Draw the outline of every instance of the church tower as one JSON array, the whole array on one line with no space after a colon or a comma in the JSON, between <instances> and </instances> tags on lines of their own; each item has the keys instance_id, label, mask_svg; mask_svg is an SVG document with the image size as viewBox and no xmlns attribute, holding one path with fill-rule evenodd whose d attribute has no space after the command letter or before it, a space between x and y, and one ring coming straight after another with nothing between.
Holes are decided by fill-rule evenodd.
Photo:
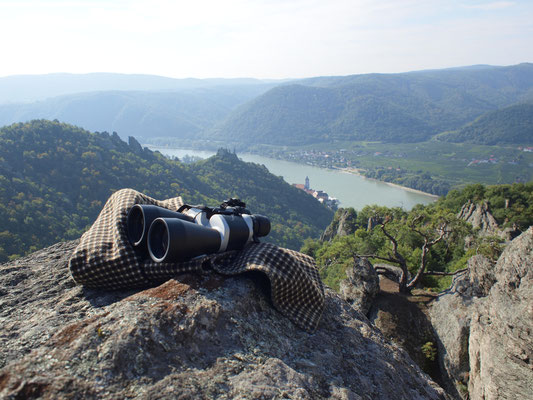
<instances>
[{"instance_id":1,"label":"church tower","mask_svg":"<svg viewBox=\"0 0 533 400\"><path fill-rule=\"evenodd\" d=\"M305 183L304 187L306 190L310 190L310 188L309 179L307 175L305 179Z\"/></svg>"}]
</instances>

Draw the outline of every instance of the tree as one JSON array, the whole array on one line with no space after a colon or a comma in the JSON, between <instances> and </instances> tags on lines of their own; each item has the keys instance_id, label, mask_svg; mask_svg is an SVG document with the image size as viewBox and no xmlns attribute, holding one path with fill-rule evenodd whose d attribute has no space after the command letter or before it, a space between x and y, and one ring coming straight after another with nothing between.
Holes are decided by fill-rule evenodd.
<instances>
[{"instance_id":1,"label":"tree","mask_svg":"<svg viewBox=\"0 0 533 400\"><path fill-rule=\"evenodd\" d=\"M422 278L427 275L451 275L451 273L440 271L428 271L428 266L438 264L434 262L431 264L431 250L442 242L448 242L444 254L449 250L449 244L463 238L468 229L465 222L457 218L454 214L442 209L428 213L426 209L415 210L408 215L395 220L392 214L382 215L375 215L382 221L374 229L380 229L382 233L388 240L390 247L384 251L377 252L372 254L354 254L354 256L362 258L372 258L389 262L396 264L400 267L402 272L398 281L400 293L408 293L419 284ZM408 270L415 272L414 277L408 281ZM416 254L419 260L415 261ZM455 270L454 274L460 272ZM413 265L409 269L409 264Z\"/></svg>"}]
</instances>

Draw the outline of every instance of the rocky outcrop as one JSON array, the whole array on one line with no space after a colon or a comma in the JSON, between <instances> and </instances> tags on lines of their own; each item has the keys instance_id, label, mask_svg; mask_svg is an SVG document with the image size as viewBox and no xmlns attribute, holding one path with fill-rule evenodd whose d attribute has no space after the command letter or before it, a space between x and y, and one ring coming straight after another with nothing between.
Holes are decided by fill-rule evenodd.
<instances>
[{"instance_id":1,"label":"rocky outcrop","mask_svg":"<svg viewBox=\"0 0 533 400\"><path fill-rule=\"evenodd\" d=\"M475 400L480 399L488 400L497 399L522 399L533 398L533 226L510 243L497 262L495 270L496 281L488 295L473 312L469 340L470 378L468 387L471 399Z\"/></svg>"},{"instance_id":2,"label":"rocky outcrop","mask_svg":"<svg viewBox=\"0 0 533 400\"><path fill-rule=\"evenodd\" d=\"M505 228L501 231L500 236L504 241L508 242L519 236L522 232L516 224L512 224L512 225Z\"/></svg>"},{"instance_id":3,"label":"rocky outcrop","mask_svg":"<svg viewBox=\"0 0 533 400\"><path fill-rule=\"evenodd\" d=\"M496 265L480 255L469 260L468 270L455 277L451 288L440 296L432 305L430 314L432 322L439 339L439 355L442 369L447 373L447 390L458 398L483 399L506 399L533 398L533 336L533 228L530 229L511 242L500 257Z\"/></svg>"},{"instance_id":4,"label":"rocky outcrop","mask_svg":"<svg viewBox=\"0 0 533 400\"><path fill-rule=\"evenodd\" d=\"M478 204L472 203L470 201L463 205L458 215L458 218L462 219L471 224L475 228L479 228L482 235L496 235L500 233L498 224L492 215L489 210L488 204L485 202Z\"/></svg>"},{"instance_id":5,"label":"rocky outcrop","mask_svg":"<svg viewBox=\"0 0 533 400\"><path fill-rule=\"evenodd\" d=\"M128 139L128 144L132 152L138 154L142 154L143 152L143 148L139 142L132 136L129 136Z\"/></svg>"},{"instance_id":6,"label":"rocky outcrop","mask_svg":"<svg viewBox=\"0 0 533 400\"><path fill-rule=\"evenodd\" d=\"M430 309L430 315L432 323L438 337L438 357L441 371L443 375L445 389L457 398L466 397L470 367L468 349L473 305L479 298L487 295L495 280L494 275L494 266L485 256L474 256L469 261L467 270L454 276L451 287L437 298L433 303Z\"/></svg>"},{"instance_id":7,"label":"rocky outcrop","mask_svg":"<svg viewBox=\"0 0 533 400\"><path fill-rule=\"evenodd\" d=\"M298 328L274 309L265 294L268 289L260 275L224 277L211 272L201 276L184 275L155 287L137 291L102 291L76 287L68 272L66 261L77 242L70 242L56 245L11 263L0 265L0 345L0 398L46 398L102 399L129 398L149 399L168 398L192 399L213 398L265 399L276 398L311 399L444 399L446 395L414 363L405 352L389 342L364 316L328 289L324 314L316 334L310 334Z\"/></svg>"},{"instance_id":8,"label":"rocky outcrop","mask_svg":"<svg viewBox=\"0 0 533 400\"><path fill-rule=\"evenodd\" d=\"M373 230L374 228L375 227L383 223L383 218L379 216L373 216L368 218L367 227L367 231L369 232Z\"/></svg>"},{"instance_id":9,"label":"rocky outcrop","mask_svg":"<svg viewBox=\"0 0 533 400\"><path fill-rule=\"evenodd\" d=\"M509 242L520 235L522 233L516 224L503 228L501 228L489 210L488 204L486 203L475 204L469 201L462 207L458 215L458 217L470 223L475 228L479 228L479 235L486 236L498 236L506 242ZM467 245L473 239L471 238L467 241Z\"/></svg>"},{"instance_id":10,"label":"rocky outcrop","mask_svg":"<svg viewBox=\"0 0 533 400\"><path fill-rule=\"evenodd\" d=\"M353 208L341 208L337 210L331 223L326 229L323 233L320 238L321 241L328 241L332 240L335 236L346 236L352 234L356 231L357 227L357 221L356 223L357 214Z\"/></svg>"},{"instance_id":11,"label":"rocky outcrop","mask_svg":"<svg viewBox=\"0 0 533 400\"><path fill-rule=\"evenodd\" d=\"M379 278L372 264L366 259L357 258L352 267L346 270L347 279L340 281L340 294L342 298L350 303L357 310L366 315L370 308L374 299L379 291Z\"/></svg>"}]
</instances>

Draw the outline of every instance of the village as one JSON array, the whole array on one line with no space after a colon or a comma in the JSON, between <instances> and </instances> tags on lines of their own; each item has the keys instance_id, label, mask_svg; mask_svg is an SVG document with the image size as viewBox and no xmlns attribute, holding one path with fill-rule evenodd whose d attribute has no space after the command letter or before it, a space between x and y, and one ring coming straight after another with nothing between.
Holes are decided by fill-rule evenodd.
<instances>
[{"instance_id":1,"label":"village","mask_svg":"<svg viewBox=\"0 0 533 400\"><path fill-rule=\"evenodd\" d=\"M292 186L304 191L308 194L316 198L320 202L324 204L331 209L336 210L340 201L337 198L331 197L325 192L321 190L315 190L310 188L310 183L309 178L310 177L306 176L304 184L292 184Z\"/></svg>"}]
</instances>

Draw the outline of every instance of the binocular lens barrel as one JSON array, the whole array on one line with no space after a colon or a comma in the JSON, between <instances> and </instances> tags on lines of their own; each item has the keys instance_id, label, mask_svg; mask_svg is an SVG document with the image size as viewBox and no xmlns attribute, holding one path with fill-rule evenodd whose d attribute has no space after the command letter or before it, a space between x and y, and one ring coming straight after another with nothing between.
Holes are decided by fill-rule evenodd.
<instances>
[{"instance_id":1,"label":"binocular lens barrel","mask_svg":"<svg viewBox=\"0 0 533 400\"><path fill-rule=\"evenodd\" d=\"M182 262L201 255L240 249L256 238L266 236L270 232L271 226L269 219L265 216L245 214L240 215L228 214L214 214L208 220L206 213L199 209L191 209L189 215L153 205L134 204L129 211L127 217L127 235L130 242L133 246L148 254L156 262Z\"/></svg>"},{"instance_id":2,"label":"binocular lens barrel","mask_svg":"<svg viewBox=\"0 0 533 400\"><path fill-rule=\"evenodd\" d=\"M215 253L219 251L221 243L221 236L217 230L209 228L184 220L172 218L157 218L152 223L148 233L148 251L153 261L158 262L176 262L185 261L200 255Z\"/></svg>"},{"instance_id":3,"label":"binocular lens barrel","mask_svg":"<svg viewBox=\"0 0 533 400\"><path fill-rule=\"evenodd\" d=\"M270 220L266 217L262 215L256 214L252 215L251 215L253 222L253 231L255 236L258 237L263 237L268 235L271 229L271 225Z\"/></svg>"},{"instance_id":4,"label":"binocular lens barrel","mask_svg":"<svg viewBox=\"0 0 533 400\"><path fill-rule=\"evenodd\" d=\"M160 217L181 219L187 221L192 221L193 219L187 215L169 210L165 208L153 205L146 205L136 204L128 211L127 222L127 233L129 241L134 247L138 247L145 251L147 250L147 239L148 231L152 223L155 219Z\"/></svg>"}]
</instances>

